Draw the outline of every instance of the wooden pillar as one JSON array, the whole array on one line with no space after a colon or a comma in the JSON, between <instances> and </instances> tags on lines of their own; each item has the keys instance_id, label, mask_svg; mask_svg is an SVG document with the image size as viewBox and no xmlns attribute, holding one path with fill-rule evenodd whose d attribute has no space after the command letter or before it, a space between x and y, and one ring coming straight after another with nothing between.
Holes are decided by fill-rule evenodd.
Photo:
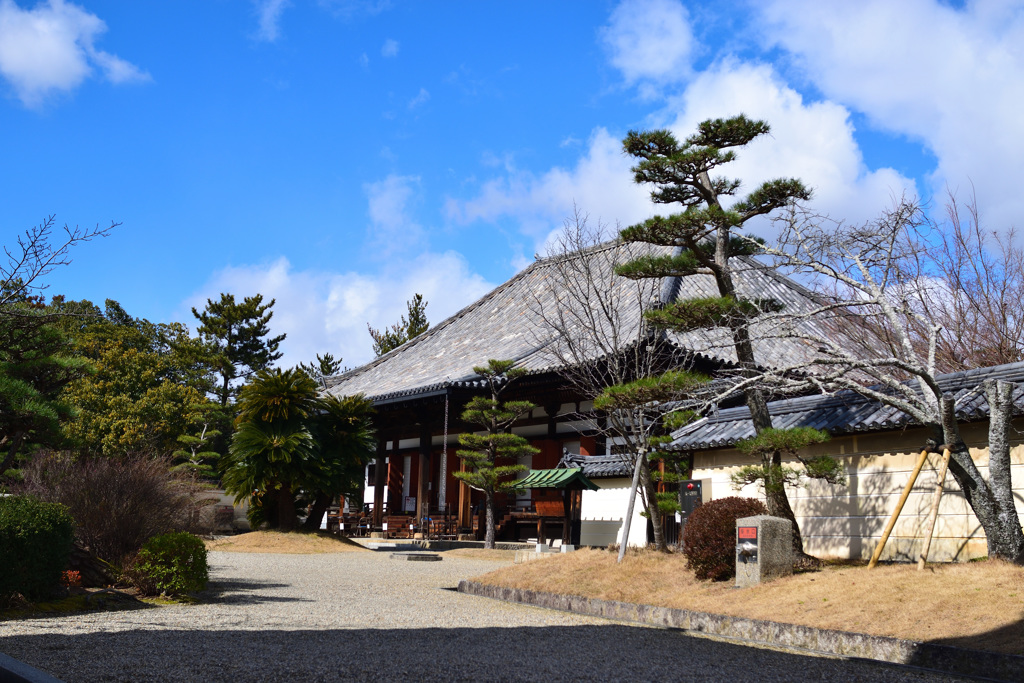
<instances>
[{"instance_id":1,"label":"wooden pillar","mask_svg":"<svg viewBox=\"0 0 1024 683\"><path fill-rule=\"evenodd\" d=\"M377 528L381 527L383 520L383 511L385 496L385 491L387 484L386 459L386 441L382 440L378 442L375 468L374 487L373 518L373 526Z\"/></svg>"},{"instance_id":2,"label":"wooden pillar","mask_svg":"<svg viewBox=\"0 0 1024 683\"><path fill-rule=\"evenodd\" d=\"M462 528L472 528L471 501L472 492L469 486L464 482L460 480L458 487L459 492L458 505L458 526ZM465 462L460 462L460 471L465 472L466 468Z\"/></svg>"},{"instance_id":3,"label":"wooden pillar","mask_svg":"<svg viewBox=\"0 0 1024 683\"><path fill-rule=\"evenodd\" d=\"M419 462L419 475L417 485L416 519L420 521L429 515L429 499L431 471L430 461L431 449L431 433L428 421L425 416L421 418L420 433Z\"/></svg>"}]
</instances>

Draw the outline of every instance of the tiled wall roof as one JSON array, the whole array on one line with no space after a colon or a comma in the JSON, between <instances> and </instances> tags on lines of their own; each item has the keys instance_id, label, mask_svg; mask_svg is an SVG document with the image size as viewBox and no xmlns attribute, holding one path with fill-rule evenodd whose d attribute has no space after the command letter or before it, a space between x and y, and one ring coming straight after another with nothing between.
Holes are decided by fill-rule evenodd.
<instances>
[{"instance_id":1,"label":"tiled wall roof","mask_svg":"<svg viewBox=\"0 0 1024 683\"><path fill-rule=\"evenodd\" d=\"M782 429L803 426L824 430L833 435L894 429L913 424L913 420L903 412L851 391L843 391L830 395L817 395L774 401L768 404L774 427ZM744 406L721 411L674 432L673 446L682 450L702 450L735 446L738 441L755 436L749 409ZM988 416L988 406L984 393L976 390L985 379L999 379L1019 383L1024 382L1024 363L1011 364L942 375L937 379L941 389L955 394L957 419L968 421L986 420ZM1013 396L1017 412L1024 412L1024 384L1017 384Z\"/></svg>"}]
</instances>

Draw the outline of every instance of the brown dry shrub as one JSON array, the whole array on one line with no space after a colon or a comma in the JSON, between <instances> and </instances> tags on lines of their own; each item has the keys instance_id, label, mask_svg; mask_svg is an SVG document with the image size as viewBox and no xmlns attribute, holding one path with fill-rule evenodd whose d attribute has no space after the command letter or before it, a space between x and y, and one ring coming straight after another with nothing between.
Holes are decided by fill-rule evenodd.
<instances>
[{"instance_id":1,"label":"brown dry shrub","mask_svg":"<svg viewBox=\"0 0 1024 683\"><path fill-rule=\"evenodd\" d=\"M171 472L169 459L135 452L118 459L101 457L76 459L70 453L38 454L25 469L22 490L42 500L61 503L67 506L75 523L75 541L94 555L121 569L150 537L174 531L204 532L209 516L203 512L210 502L201 500L202 485L186 474Z\"/></svg>"},{"instance_id":2,"label":"brown dry shrub","mask_svg":"<svg viewBox=\"0 0 1024 683\"><path fill-rule=\"evenodd\" d=\"M696 508L688 520L684 530L683 551L689 566L700 580L726 581L735 575L736 520L745 517L768 514L767 508L757 499L738 497L727 497L708 502Z\"/></svg>"}]
</instances>

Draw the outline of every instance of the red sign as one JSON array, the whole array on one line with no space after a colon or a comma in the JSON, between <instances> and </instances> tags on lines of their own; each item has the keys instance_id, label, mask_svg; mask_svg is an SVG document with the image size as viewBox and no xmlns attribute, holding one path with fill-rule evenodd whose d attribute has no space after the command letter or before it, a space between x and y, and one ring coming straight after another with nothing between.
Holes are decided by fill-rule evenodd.
<instances>
[{"instance_id":1,"label":"red sign","mask_svg":"<svg viewBox=\"0 0 1024 683\"><path fill-rule=\"evenodd\" d=\"M738 539L750 539L757 540L757 527L738 527Z\"/></svg>"}]
</instances>

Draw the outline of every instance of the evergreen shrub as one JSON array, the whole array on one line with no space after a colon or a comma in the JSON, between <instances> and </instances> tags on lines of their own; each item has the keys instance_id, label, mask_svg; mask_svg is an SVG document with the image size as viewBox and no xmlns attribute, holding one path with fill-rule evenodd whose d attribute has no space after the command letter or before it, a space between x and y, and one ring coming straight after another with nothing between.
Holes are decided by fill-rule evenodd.
<instances>
[{"instance_id":1,"label":"evergreen shrub","mask_svg":"<svg viewBox=\"0 0 1024 683\"><path fill-rule=\"evenodd\" d=\"M689 518L684 528L683 551L689 566L695 573L697 579L723 581L735 577L736 520L745 517L768 514L768 510L762 502L756 499L739 497L729 497L710 501L696 508Z\"/></svg>"},{"instance_id":2,"label":"evergreen shrub","mask_svg":"<svg viewBox=\"0 0 1024 683\"><path fill-rule=\"evenodd\" d=\"M59 504L43 502L28 496L10 496L0 498L0 603L6 603L17 593L31 600L49 598L60 585L62 573L66 568L73 541L73 521L66 507Z\"/></svg>"},{"instance_id":3,"label":"evergreen shrub","mask_svg":"<svg viewBox=\"0 0 1024 683\"><path fill-rule=\"evenodd\" d=\"M202 590L206 587L208 576L207 551L203 542L198 536L185 532L174 532L150 538L144 545L125 573L128 580L144 594L151 595L157 594L180 595Z\"/></svg>"}]
</instances>

